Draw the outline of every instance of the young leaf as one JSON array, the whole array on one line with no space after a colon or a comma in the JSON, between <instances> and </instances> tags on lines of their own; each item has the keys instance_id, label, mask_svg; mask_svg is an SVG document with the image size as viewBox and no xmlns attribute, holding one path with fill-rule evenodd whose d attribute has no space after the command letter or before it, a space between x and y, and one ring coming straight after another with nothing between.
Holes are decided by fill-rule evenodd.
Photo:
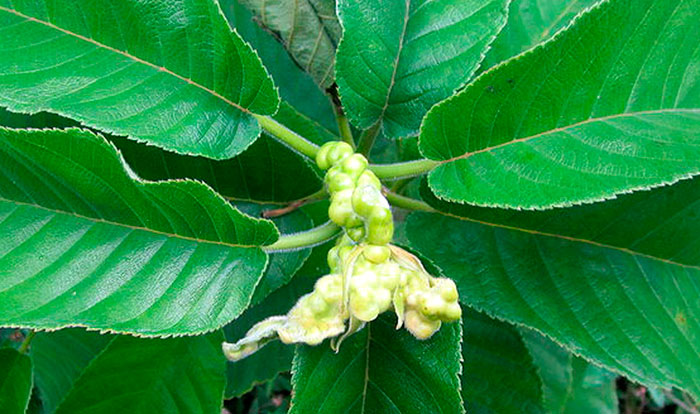
<instances>
[{"instance_id":1,"label":"young leaf","mask_svg":"<svg viewBox=\"0 0 700 414\"><path fill-rule=\"evenodd\" d=\"M384 316L374 321L345 341L336 355L325 343L315 347L299 346L293 365L293 376L294 392L290 414L315 412L319 414L345 412L372 413L464 413L459 392L460 350L461 326L457 323L445 324L434 336L421 343L404 330L395 331L396 320Z\"/></svg>"},{"instance_id":2,"label":"young leaf","mask_svg":"<svg viewBox=\"0 0 700 414\"><path fill-rule=\"evenodd\" d=\"M489 69L497 64L521 53L549 39L566 26L583 10L592 6L601 0L515 0L510 3L508 15L508 21L491 45L481 65L482 69Z\"/></svg>"},{"instance_id":3,"label":"young leaf","mask_svg":"<svg viewBox=\"0 0 700 414\"><path fill-rule=\"evenodd\" d=\"M81 412L89 412L93 414L125 412L136 414L148 414L159 412L178 414L220 414L225 383L224 375L225 361L219 345L223 339L220 332L204 336L162 339L145 339L126 336L116 336L104 350L87 365L56 411L57 414L71 414Z\"/></svg>"},{"instance_id":4,"label":"young leaf","mask_svg":"<svg viewBox=\"0 0 700 414\"><path fill-rule=\"evenodd\" d=\"M265 253L257 246L274 241L277 235L273 223L244 215L203 184L191 181L145 182L137 178L122 161L117 151L101 137L79 130L13 130L0 128L0 284L0 325L40 328L56 328L73 325L151 335L174 335L200 333L218 328L242 312L248 304L267 260Z\"/></svg>"},{"instance_id":5,"label":"young leaf","mask_svg":"<svg viewBox=\"0 0 700 414\"><path fill-rule=\"evenodd\" d=\"M523 338L536 364L544 385L545 404L548 413L571 414L586 414L590 413L605 414L618 414L615 375L602 368L590 364L580 357L576 357L542 335L528 329L522 329Z\"/></svg>"},{"instance_id":6,"label":"young leaf","mask_svg":"<svg viewBox=\"0 0 700 414\"><path fill-rule=\"evenodd\" d=\"M341 28L335 13L335 0L304 0L298 1L272 0L238 0L255 14L257 22L264 28L275 34L299 66L310 74L316 82L324 89L330 87L334 81L334 63L336 48L341 35Z\"/></svg>"},{"instance_id":7,"label":"young leaf","mask_svg":"<svg viewBox=\"0 0 700 414\"><path fill-rule=\"evenodd\" d=\"M4 46L0 66L0 104L16 112L48 111L61 114L93 127L153 144L173 151L219 159L231 158L246 148L259 136L260 126L251 114L273 114L277 109L279 98L272 82L254 51L235 33L231 32L216 2L209 0L138 1L134 0L113 1L101 0L88 2L31 0L19 2L0 0L0 43Z\"/></svg>"},{"instance_id":8,"label":"young leaf","mask_svg":"<svg viewBox=\"0 0 700 414\"><path fill-rule=\"evenodd\" d=\"M517 329L508 323L498 321L467 307L463 307L463 354L462 395L467 413L500 414L545 413L543 406L542 384L532 359Z\"/></svg>"},{"instance_id":9,"label":"young leaf","mask_svg":"<svg viewBox=\"0 0 700 414\"><path fill-rule=\"evenodd\" d=\"M657 248L647 246L640 251L634 243L644 246L644 236L614 234L623 227L614 221L590 221L587 226L602 223L595 231L605 234L607 225L613 224L608 237L600 237L618 243L614 244L465 218L461 220L427 213L414 213L409 217L406 232L412 246L457 282L463 303L503 319L533 327L551 337L568 349L643 383L678 387L700 395L700 327L696 315L700 314L700 303L696 299L699 289L700 263L686 264L664 256L670 251L658 247L661 239L656 239ZM697 219L682 222L683 218L664 216L647 219L656 222L641 226L653 231L666 220L672 228L696 226ZM688 247L663 238L680 253ZM572 223L573 229L585 225Z\"/></svg>"},{"instance_id":10,"label":"young leaf","mask_svg":"<svg viewBox=\"0 0 700 414\"><path fill-rule=\"evenodd\" d=\"M5 414L24 414L27 408L31 394L32 386L32 368L30 358L11 348L2 348L0 351L0 411Z\"/></svg>"},{"instance_id":11,"label":"young leaf","mask_svg":"<svg viewBox=\"0 0 700 414\"><path fill-rule=\"evenodd\" d=\"M430 187L443 199L479 205L531 209L554 207L608 199L620 193L668 184L698 173L700 156L700 56L700 32L695 28L700 15L700 0L609 0L577 19L574 25L546 44L486 73L462 92L438 105L427 115L421 130L420 147L424 155L442 162L429 176Z\"/></svg>"},{"instance_id":12,"label":"young leaf","mask_svg":"<svg viewBox=\"0 0 700 414\"><path fill-rule=\"evenodd\" d=\"M343 37L338 48L336 74L340 97L354 126L365 129L380 121L384 132L390 139L417 134L421 119L432 105L450 95L469 80L481 61L487 47L505 22L507 0L482 0L466 1L440 0L436 1L418 0L338 0L338 12L343 28Z\"/></svg>"},{"instance_id":13,"label":"young leaf","mask_svg":"<svg viewBox=\"0 0 700 414\"><path fill-rule=\"evenodd\" d=\"M38 332L31 344L31 355L37 385L45 413L53 413L60 402L64 399L88 364L113 340L114 336L87 331L83 329L74 328L72 329L64 329L54 332Z\"/></svg>"}]
</instances>

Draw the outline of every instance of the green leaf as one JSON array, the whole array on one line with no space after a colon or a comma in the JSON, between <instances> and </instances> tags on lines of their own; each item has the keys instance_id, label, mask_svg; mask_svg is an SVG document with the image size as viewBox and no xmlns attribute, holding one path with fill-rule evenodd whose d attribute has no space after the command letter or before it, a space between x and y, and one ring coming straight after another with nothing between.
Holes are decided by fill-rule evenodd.
<instances>
[{"instance_id":1,"label":"green leaf","mask_svg":"<svg viewBox=\"0 0 700 414\"><path fill-rule=\"evenodd\" d=\"M462 393L467 413L494 414L527 414L544 413L541 382L532 359L517 329L508 323L498 321L467 307L463 307L463 327L464 333L462 349L463 360Z\"/></svg>"},{"instance_id":2,"label":"green leaf","mask_svg":"<svg viewBox=\"0 0 700 414\"><path fill-rule=\"evenodd\" d=\"M80 412L88 412L92 414L126 412L136 414L149 414L157 412L188 414L220 414L225 381L224 374L225 362L220 346L223 338L220 332L206 336L162 339L145 339L118 335L83 371L71 390L60 404L56 414L72 414Z\"/></svg>"},{"instance_id":3,"label":"green leaf","mask_svg":"<svg viewBox=\"0 0 700 414\"><path fill-rule=\"evenodd\" d=\"M3 46L3 56L0 60L0 104L16 112L53 112L78 120L86 125L153 144L173 151L222 159L229 158L243 151L257 138L261 129L252 114L273 114L277 109L279 98L272 82L255 52L235 33L231 32L216 2L209 0L140 1L134 0L115 1L101 0L87 2L31 0L19 1L0 0L0 42Z\"/></svg>"},{"instance_id":4,"label":"green leaf","mask_svg":"<svg viewBox=\"0 0 700 414\"><path fill-rule=\"evenodd\" d=\"M341 33L341 28L336 16L334 0L303 0L297 1L273 0L239 0L255 14L257 22L276 36L299 66L310 74L316 82L324 89L329 88L334 82L334 62L336 49Z\"/></svg>"},{"instance_id":5,"label":"green leaf","mask_svg":"<svg viewBox=\"0 0 700 414\"><path fill-rule=\"evenodd\" d=\"M522 330L525 342L532 355L544 384L545 404L549 413L566 414L586 414L590 413L609 414L618 414L615 375L602 368L590 364L580 357L576 357L543 336L531 330Z\"/></svg>"},{"instance_id":6,"label":"green leaf","mask_svg":"<svg viewBox=\"0 0 700 414\"><path fill-rule=\"evenodd\" d=\"M157 180L189 178L205 182L219 193L229 199L268 202L288 202L301 199L318 191L322 186L322 182L308 158L302 156L267 135L264 135L238 156L228 160L213 160L203 157L194 157L172 153L123 138L114 137L110 139L121 151L126 161L139 176L149 180ZM315 135L319 141L325 141L325 136ZM314 136L308 133L307 137Z\"/></svg>"},{"instance_id":7,"label":"green leaf","mask_svg":"<svg viewBox=\"0 0 700 414\"><path fill-rule=\"evenodd\" d=\"M599 2L599 0L515 0L510 3L508 17L508 21L491 45L481 65L483 69L491 68L497 64L521 53L553 37L556 33L570 24L577 14Z\"/></svg>"},{"instance_id":8,"label":"green leaf","mask_svg":"<svg viewBox=\"0 0 700 414\"><path fill-rule=\"evenodd\" d=\"M0 410L5 414L24 414L27 408L31 394L32 384L32 367L30 358L11 348L2 348L0 351Z\"/></svg>"},{"instance_id":9,"label":"green leaf","mask_svg":"<svg viewBox=\"0 0 700 414\"><path fill-rule=\"evenodd\" d=\"M31 347L31 356L36 378L36 384L46 413L53 413L58 405L69 392L80 375L91 361L113 340L114 336L87 331L83 329L74 328L50 332L38 332L32 342Z\"/></svg>"},{"instance_id":10,"label":"green leaf","mask_svg":"<svg viewBox=\"0 0 700 414\"><path fill-rule=\"evenodd\" d=\"M448 276L458 283L461 302L496 317L535 328L552 338L571 351L628 376L634 380L651 385L675 386L700 395L700 327L697 316L700 312L700 303L697 298L700 287L700 267L676 261L675 257L663 258L673 246L679 254L689 246L675 243L673 239L656 238L667 222L670 231L681 229L696 234L698 219L694 213L679 206L664 205L668 209L680 208L679 216L649 216L646 224L641 220L647 212L641 211L618 215L601 215L587 222L559 221L559 226L570 224L573 229L588 227L588 234L601 233L600 241L553 233L467 218L459 219L424 213L414 213L409 217L406 230L411 246L428 258ZM648 230L653 241L645 246L646 238L622 223L634 217L642 228ZM698 258L697 249L689 255ZM647 252L639 251L636 243Z\"/></svg>"},{"instance_id":11,"label":"green leaf","mask_svg":"<svg viewBox=\"0 0 700 414\"><path fill-rule=\"evenodd\" d=\"M257 246L276 240L276 231L272 222L250 218L235 209L206 185L192 181L146 182L139 179L124 165L117 151L101 137L79 130L13 130L0 128L0 291L0 325L39 328L55 328L78 325L107 330L153 335L195 334L216 329L234 318L246 308L266 263L266 254Z\"/></svg>"},{"instance_id":12,"label":"green leaf","mask_svg":"<svg viewBox=\"0 0 700 414\"><path fill-rule=\"evenodd\" d=\"M468 81L478 66L487 48L506 20L507 0L479 0L469 1L439 0L435 1L419 0L390 1L376 0L338 0L338 12L343 28L343 37L338 48L336 74L340 97L353 125L365 129L381 121L383 131L390 139L418 134L421 119L432 105L449 96Z\"/></svg>"},{"instance_id":13,"label":"green leaf","mask_svg":"<svg viewBox=\"0 0 700 414\"><path fill-rule=\"evenodd\" d=\"M459 393L460 349L461 327L458 323L444 324L438 333L424 342L418 341L404 329L397 331L395 320L384 315L344 341L338 353L333 352L326 342L315 347L299 346L292 366L294 390L291 413L402 413L464 413Z\"/></svg>"},{"instance_id":14,"label":"green leaf","mask_svg":"<svg viewBox=\"0 0 700 414\"><path fill-rule=\"evenodd\" d=\"M575 24L546 44L486 73L463 91L433 108L421 127L420 148L424 155L441 163L429 176L430 187L443 199L479 205L531 209L547 208L609 199L617 194L669 184L698 173L700 130L700 32L695 28L700 15L700 0L610 0L602 3L576 20Z\"/></svg>"},{"instance_id":15,"label":"green leaf","mask_svg":"<svg viewBox=\"0 0 700 414\"><path fill-rule=\"evenodd\" d=\"M259 18L252 15L250 11L237 0L219 0L221 7L228 21L238 34L254 48L259 55L264 65L274 80L282 99L290 104L301 113L316 120L332 131L337 131L337 126L330 99L313 80L311 76L294 61L285 48L279 41L279 34L270 32L270 28L264 29L254 21L260 22ZM337 29L337 38L333 41L335 45L340 37L340 26L335 15L334 0L330 0L332 7L331 14L321 21L331 24L332 19ZM281 4L273 4L268 0L265 7L295 7ZM298 31L292 39L293 43L299 44ZM267 13L266 18L284 18L289 16L273 16ZM304 2L299 2L296 8L305 8ZM332 65L335 52L330 57Z\"/></svg>"},{"instance_id":16,"label":"green leaf","mask_svg":"<svg viewBox=\"0 0 700 414\"><path fill-rule=\"evenodd\" d=\"M309 257L312 250L307 248L284 252L278 252L270 253L267 267L256 288L250 305L258 304L271 293L288 283ZM280 217L271 219L282 233L290 234L307 230L313 227L313 223L310 217L301 210L297 209ZM258 218L263 211L280 207L268 204L237 202L236 207L247 214Z\"/></svg>"}]
</instances>

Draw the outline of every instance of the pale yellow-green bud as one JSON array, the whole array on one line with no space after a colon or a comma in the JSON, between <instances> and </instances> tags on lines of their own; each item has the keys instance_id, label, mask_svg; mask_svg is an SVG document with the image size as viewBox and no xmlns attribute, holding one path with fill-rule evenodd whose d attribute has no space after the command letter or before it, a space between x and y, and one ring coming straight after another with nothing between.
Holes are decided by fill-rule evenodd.
<instances>
[{"instance_id":1,"label":"pale yellow-green bud","mask_svg":"<svg viewBox=\"0 0 700 414\"><path fill-rule=\"evenodd\" d=\"M432 336L440 328L441 322L438 320L433 321L426 318L418 312L414 310L407 310L404 319L404 325L408 331L418 339L425 340Z\"/></svg>"}]
</instances>

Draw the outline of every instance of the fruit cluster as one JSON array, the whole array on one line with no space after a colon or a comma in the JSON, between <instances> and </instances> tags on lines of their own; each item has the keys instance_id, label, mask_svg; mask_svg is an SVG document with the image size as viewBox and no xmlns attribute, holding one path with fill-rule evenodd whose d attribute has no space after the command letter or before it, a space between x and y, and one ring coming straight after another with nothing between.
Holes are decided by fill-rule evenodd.
<instances>
[{"instance_id":1,"label":"fruit cluster","mask_svg":"<svg viewBox=\"0 0 700 414\"><path fill-rule=\"evenodd\" d=\"M312 292L300 298L287 315L271 317L257 324L237 344L224 343L223 350L230 360L238 360L254 352L269 341L278 338L285 343L303 343L315 345L327 338L345 333L331 344L336 350L344 338L362 328L380 314L392 308L398 317L397 330L403 326L418 339L427 339L440 328L441 323L458 320L461 316L457 290L453 280L432 277L424 268L418 258L399 247L389 244L393 235L393 218L389 204L381 192L381 183L367 167L367 160L361 154L355 154L349 145L341 142L331 142L320 148L316 161L320 168L329 169L324 180L331 198L328 217L346 231L327 255L331 273L318 279Z\"/></svg>"}]
</instances>

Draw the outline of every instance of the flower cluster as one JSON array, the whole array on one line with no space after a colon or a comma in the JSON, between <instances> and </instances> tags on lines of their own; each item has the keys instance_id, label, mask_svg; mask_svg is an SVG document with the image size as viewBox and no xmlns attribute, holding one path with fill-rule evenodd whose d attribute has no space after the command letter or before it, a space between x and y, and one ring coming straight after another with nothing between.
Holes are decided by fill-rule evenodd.
<instances>
[{"instance_id":1,"label":"flower cluster","mask_svg":"<svg viewBox=\"0 0 700 414\"><path fill-rule=\"evenodd\" d=\"M440 328L441 323L458 320L461 316L456 286L451 279L433 277L424 268L418 258L406 251L389 243L394 235L393 218L389 204L382 194L380 181L368 168L367 158L353 152L349 145L341 142L331 142L320 148L316 161L319 167L328 170L325 179L326 187L331 197L329 218L344 229L344 233L327 255L331 273L318 279L312 292L300 298L287 315L271 317L253 326L243 339L234 344L224 342L223 349L229 360L238 360L254 352L267 342L277 338L286 343L303 343L315 345L330 337L337 337L331 345L336 349L345 337L363 328L365 324L377 318L379 314L392 309L398 317L397 330L403 326L418 339L427 339Z\"/></svg>"}]
</instances>

